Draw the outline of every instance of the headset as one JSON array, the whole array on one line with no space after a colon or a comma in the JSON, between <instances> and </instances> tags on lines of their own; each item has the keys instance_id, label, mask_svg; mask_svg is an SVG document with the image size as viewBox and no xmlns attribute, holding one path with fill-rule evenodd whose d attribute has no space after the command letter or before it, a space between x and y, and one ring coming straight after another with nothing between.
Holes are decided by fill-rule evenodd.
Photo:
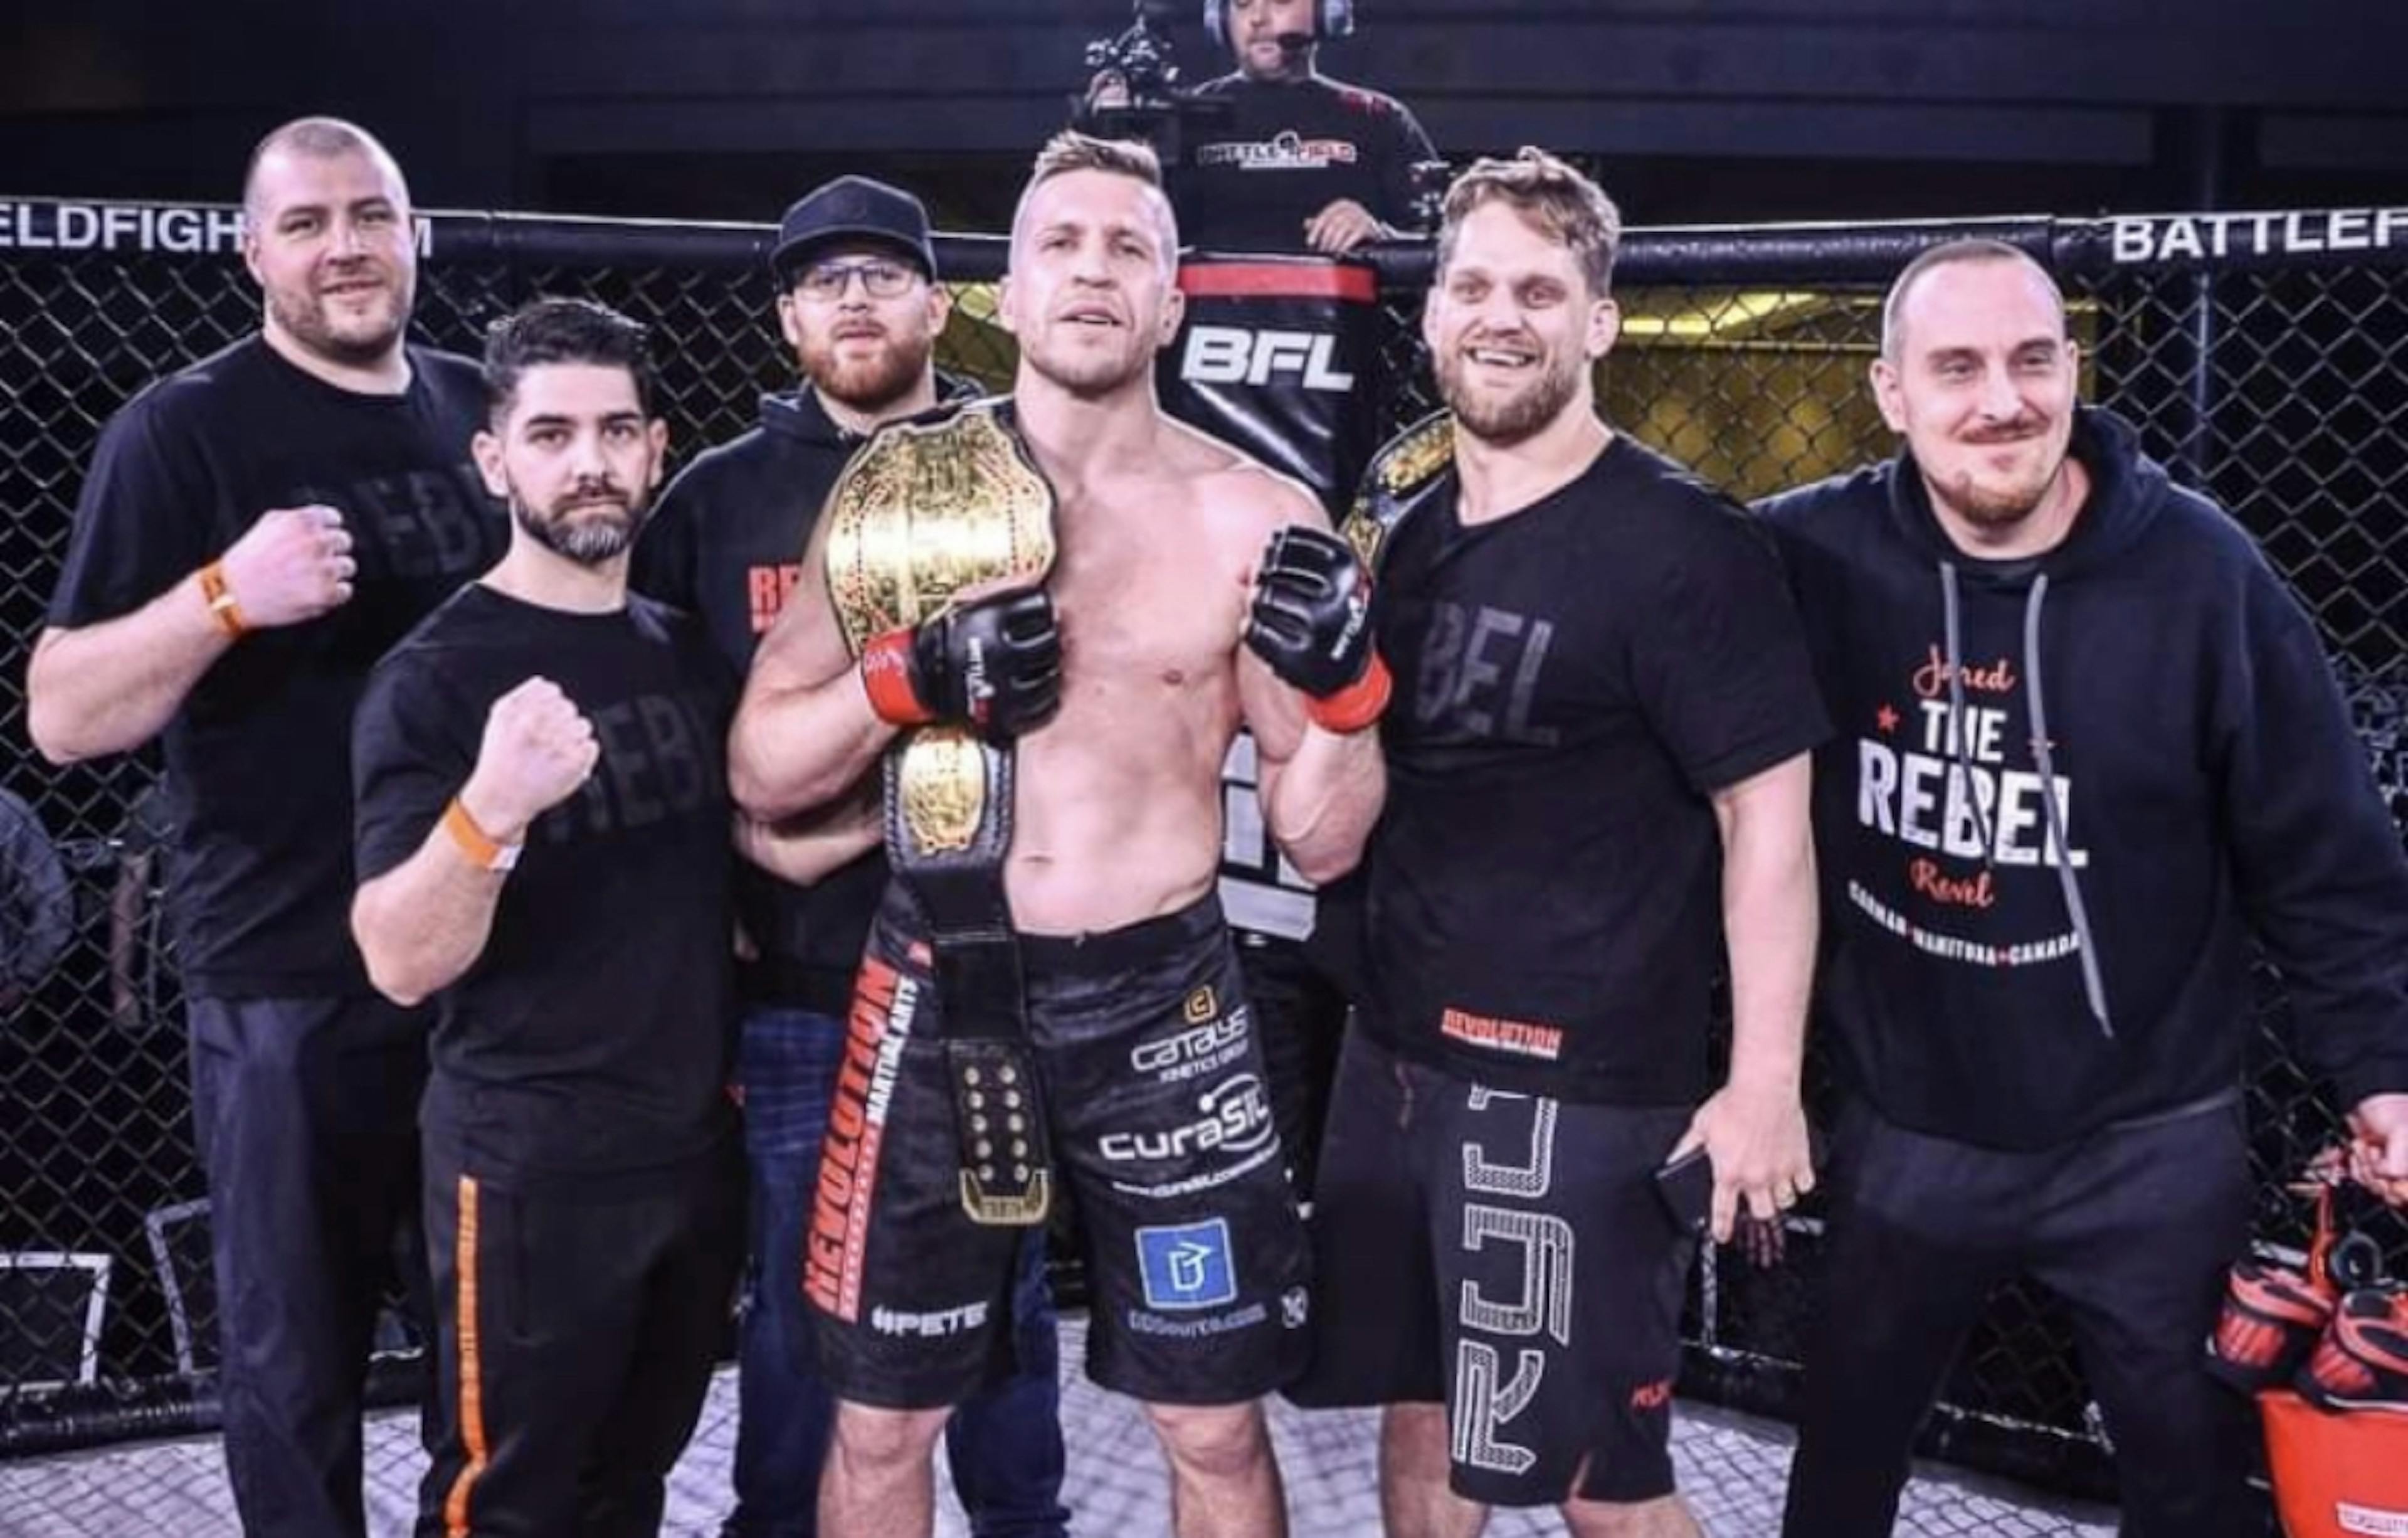
<instances>
[{"instance_id":1,"label":"headset","mask_svg":"<svg viewBox=\"0 0 2408 1538\"><path fill-rule=\"evenodd\" d=\"M1312 9L1313 37L1316 42L1349 36L1354 31L1354 0L1315 0ZM1229 0L1204 0L1203 18L1205 27L1215 47L1226 49L1229 46L1230 29L1228 19Z\"/></svg>"}]
</instances>

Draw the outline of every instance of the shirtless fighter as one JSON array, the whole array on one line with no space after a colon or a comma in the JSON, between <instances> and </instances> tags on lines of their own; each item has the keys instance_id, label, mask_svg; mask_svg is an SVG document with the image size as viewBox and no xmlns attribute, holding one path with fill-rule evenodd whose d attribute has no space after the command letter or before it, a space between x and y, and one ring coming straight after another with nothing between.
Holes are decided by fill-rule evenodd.
<instances>
[{"instance_id":1,"label":"shirtless fighter","mask_svg":"<svg viewBox=\"0 0 2408 1538\"><path fill-rule=\"evenodd\" d=\"M960 721L1016 744L1015 830L1002 874L1025 984L1026 1026L1056 1157L1082 1213L1095 1301L1087 1369L1096 1383L1142 1400L1168 1457L1179 1538L1285 1533L1281 1484L1257 1399L1301 1369L1308 1311L1305 1250L1214 882L1222 836L1219 766L1241 719L1259 745L1266 821L1297 870L1318 882L1351 867L1377 813L1385 783L1372 725L1387 697L1360 568L1305 491L1159 411L1153 359L1178 329L1175 223L1150 151L1064 134L1040 154L1015 217L1000 312L1021 346L1011 423L1054 491L1059 556L1043 586L970 594L914 630L877 638L855 659L829 602L792 602L759 653L731 740L737 798L754 815L778 819L842 798L906 726ZM953 1406L995 1373L1014 1234L965 1217L939 1017L924 916L901 884L891 887L864 961L851 1025L855 1063L832 1118L805 1277L839 1414L820 1502L822 1531L838 1538L920 1538L931 1531L931 1446ZM828 590L827 519L806 552L801 593Z\"/></svg>"}]
</instances>

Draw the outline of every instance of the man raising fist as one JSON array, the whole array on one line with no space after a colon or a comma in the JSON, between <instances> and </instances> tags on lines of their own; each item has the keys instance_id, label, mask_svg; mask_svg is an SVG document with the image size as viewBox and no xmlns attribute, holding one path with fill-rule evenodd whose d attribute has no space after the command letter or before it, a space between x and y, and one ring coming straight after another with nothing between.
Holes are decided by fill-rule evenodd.
<instances>
[{"instance_id":1,"label":"man raising fist","mask_svg":"<svg viewBox=\"0 0 2408 1538\"><path fill-rule=\"evenodd\" d=\"M354 726L359 886L351 919L372 981L397 1002L437 1001L423 1132L425 1220L434 1260L442 1416L421 1504L420 1531L641 1533L658 1530L665 1476L693 1430L725 1318L743 1240L742 1174L728 1098L730 812L722 752L736 681L695 621L625 591L626 560L658 482L666 440L640 326L583 301L542 300L495 324L485 355L488 424L472 445L489 489L508 501L515 527L504 560L431 615L376 668ZM740 841L758 858L789 847L755 829ZM823 855L849 857L870 837L864 820L846 849L823 837Z\"/></svg>"},{"instance_id":2,"label":"man raising fist","mask_svg":"<svg viewBox=\"0 0 2408 1538\"><path fill-rule=\"evenodd\" d=\"M416 279L415 223L401 170L383 146L356 124L308 117L274 129L254 151L244 183L243 262L263 294L261 329L147 387L109 422L82 485L70 548L26 677L27 730L43 755L60 763L131 751L158 737L172 802L168 901L192 1039L194 1143L208 1177L227 1471L246 1538L363 1538L361 1402L380 1299L395 1253L417 1252L417 1106L425 1071L425 1020L373 992L342 916L352 889L347 751L352 711L374 662L414 624L501 553L507 527L468 462L481 395L474 363L407 341ZM424 1292L423 1267L408 1261L404 1280L413 1300Z\"/></svg>"}]
</instances>

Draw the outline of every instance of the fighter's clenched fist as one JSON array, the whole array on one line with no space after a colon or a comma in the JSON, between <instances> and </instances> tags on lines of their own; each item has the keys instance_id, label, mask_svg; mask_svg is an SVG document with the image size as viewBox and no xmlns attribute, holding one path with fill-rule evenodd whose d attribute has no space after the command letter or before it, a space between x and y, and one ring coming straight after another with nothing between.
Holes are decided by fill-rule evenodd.
<instances>
[{"instance_id":1,"label":"fighter's clenched fist","mask_svg":"<svg viewBox=\"0 0 2408 1538\"><path fill-rule=\"evenodd\" d=\"M1242 640L1284 683L1307 695L1310 716L1326 729L1342 733L1363 729L1378 718L1390 695L1390 676L1373 647L1369 581L1347 541L1331 532L1293 524L1273 531L1257 567Z\"/></svg>"},{"instance_id":2,"label":"fighter's clenched fist","mask_svg":"<svg viewBox=\"0 0 2408 1538\"><path fill-rule=\"evenodd\" d=\"M351 539L339 510L322 504L268 510L217 562L226 593L238 607L241 625L247 628L281 626L315 618L347 602L352 595L356 570Z\"/></svg>"},{"instance_id":3,"label":"fighter's clenched fist","mask_svg":"<svg viewBox=\"0 0 2408 1538\"><path fill-rule=\"evenodd\" d=\"M516 841L537 816L573 795L592 773L600 753L593 726L553 682L532 676L495 700L489 712L476 765L460 797L480 827L498 841Z\"/></svg>"},{"instance_id":4,"label":"fighter's clenched fist","mask_svg":"<svg viewBox=\"0 0 2408 1538\"><path fill-rule=\"evenodd\" d=\"M948 721L968 725L991 741L1006 741L1043 726L1058 712L1061 696L1061 639L1051 599L1040 587L994 592L959 602L917 625L874 638L863 650L859 666L872 707L882 720L901 726Z\"/></svg>"}]
</instances>

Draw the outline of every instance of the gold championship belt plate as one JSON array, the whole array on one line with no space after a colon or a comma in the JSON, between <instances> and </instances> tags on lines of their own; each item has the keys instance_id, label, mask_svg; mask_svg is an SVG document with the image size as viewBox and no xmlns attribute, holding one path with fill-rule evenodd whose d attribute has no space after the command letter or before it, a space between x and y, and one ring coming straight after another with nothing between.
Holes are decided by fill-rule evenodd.
<instances>
[{"instance_id":1,"label":"gold championship belt plate","mask_svg":"<svg viewBox=\"0 0 2408 1538\"><path fill-rule=\"evenodd\" d=\"M980 1224L1040 1224L1049 1212L1052 1182L1043 1108L1027 1046L1022 977L1002 878L1011 830L1013 758L1010 744L987 741L964 726L939 724L907 729L885 759L885 838L890 863L928 917L958 1139L962 1206ZM1008 401L983 401L932 420L890 424L857 453L829 495L824 561L830 599L847 645L856 657L874 637L935 618L970 588L1039 584L1055 561L1054 494L1010 424Z\"/></svg>"}]
</instances>

